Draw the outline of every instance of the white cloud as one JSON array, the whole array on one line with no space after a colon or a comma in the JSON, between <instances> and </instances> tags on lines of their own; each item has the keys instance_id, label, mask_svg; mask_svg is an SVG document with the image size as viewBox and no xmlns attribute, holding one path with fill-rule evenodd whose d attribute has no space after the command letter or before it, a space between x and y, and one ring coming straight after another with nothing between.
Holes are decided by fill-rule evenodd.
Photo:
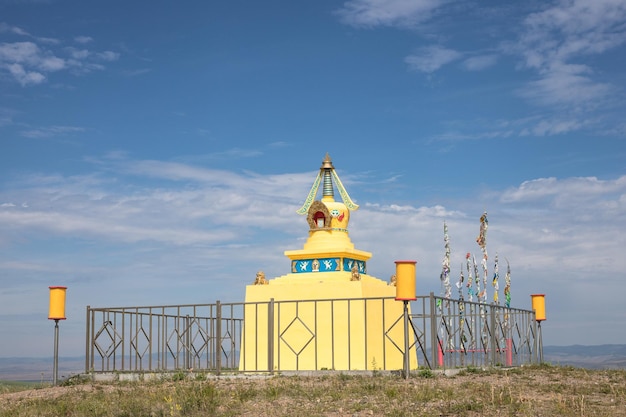
<instances>
[{"instance_id":1,"label":"white cloud","mask_svg":"<svg viewBox=\"0 0 626 417\"><path fill-rule=\"evenodd\" d=\"M83 44L89 43L93 41L93 38L89 36L77 36L73 39L78 43Z\"/></svg>"},{"instance_id":2,"label":"white cloud","mask_svg":"<svg viewBox=\"0 0 626 417\"><path fill-rule=\"evenodd\" d=\"M0 70L8 71L18 83L24 86L40 84L46 81L49 73L70 69L73 73L86 73L96 70L102 70L106 68L99 62L112 62L119 59L120 54L112 51L94 52L84 49L78 49L70 47L53 50L51 45L43 48L33 41L25 41L0 44ZM57 45L59 41L41 38L34 39L42 44ZM5 24L4 31L13 30ZM67 59L60 55L67 55Z\"/></svg>"},{"instance_id":3,"label":"white cloud","mask_svg":"<svg viewBox=\"0 0 626 417\"><path fill-rule=\"evenodd\" d=\"M618 0L599 0L591 2L584 0L562 0L539 12L531 14L524 19L523 32L514 48L523 58L525 67L535 70L540 78L529 83L521 95L543 105L571 105L578 106L603 100L611 93L612 87L606 83L595 81L591 61L589 65L579 64L582 59L604 53L626 43L626 31L622 23L626 20L626 3ZM574 65L573 60L579 61Z\"/></svg>"},{"instance_id":4,"label":"white cloud","mask_svg":"<svg viewBox=\"0 0 626 417\"><path fill-rule=\"evenodd\" d=\"M56 71L65 68L65 62L61 59L43 51L35 44L31 42L18 42L9 44L7 43L0 45L0 67L6 68L13 77L23 86L29 85L40 84L46 80L45 72Z\"/></svg>"},{"instance_id":5,"label":"white cloud","mask_svg":"<svg viewBox=\"0 0 626 417\"><path fill-rule=\"evenodd\" d=\"M434 45L433 46L425 47L420 49L414 54L407 56L405 60L411 70L414 70L429 73L433 72L445 65L456 60L460 59L463 55L457 51Z\"/></svg>"},{"instance_id":6,"label":"white cloud","mask_svg":"<svg viewBox=\"0 0 626 417\"><path fill-rule=\"evenodd\" d=\"M29 201L28 210L16 210L0 212L0 223L13 224L12 228L41 229L59 235L100 237L122 242L154 241L184 245L225 243L234 241L238 235L232 230L218 230L224 226L238 224L242 227L266 228L275 227L283 221L279 217L267 215L266 208L272 200L275 204L285 200L288 195L280 184L286 182L292 184L298 180L297 176L274 176L240 175L225 171L210 170L182 164L157 161L131 161L124 159L111 160L111 167L118 173L132 174L140 178L153 177L175 181L171 186L151 189L135 188L131 194L125 195L110 189L111 183L95 177L77 177L71 178L38 176L26 179L18 185L36 191L37 196L21 198ZM195 222L206 222L209 218L214 226L207 229L196 227ZM310 178L301 175L303 188L310 187ZM180 188L182 184L196 184L188 188ZM295 214L296 207L289 207Z\"/></svg>"},{"instance_id":7,"label":"white cloud","mask_svg":"<svg viewBox=\"0 0 626 417\"><path fill-rule=\"evenodd\" d=\"M626 15L626 3L620 0L596 0L592 2L584 0L560 0L553 6L528 16L524 22L527 29L525 36L529 43L538 44L542 41L549 40L548 44L543 45L542 51L551 51L560 58L566 59L573 55L604 52L626 41L626 36L623 25ZM556 42L555 33L563 37L562 41Z\"/></svg>"},{"instance_id":8,"label":"white cloud","mask_svg":"<svg viewBox=\"0 0 626 417\"><path fill-rule=\"evenodd\" d=\"M86 130L84 128L72 126L51 126L49 127L26 130L20 132L20 136L31 138L43 138L59 136L71 134L84 132Z\"/></svg>"},{"instance_id":9,"label":"white cloud","mask_svg":"<svg viewBox=\"0 0 626 417\"><path fill-rule=\"evenodd\" d=\"M562 134L579 130L588 125L591 121L574 118L564 118L554 119L546 118L537 121L530 126L523 129L519 132L519 136L526 136L531 134L538 137L556 135Z\"/></svg>"},{"instance_id":10,"label":"white cloud","mask_svg":"<svg viewBox=\"0 0 626 417\"><path fill-rule=\"evenodd\" d=\"M65 62L63 59L53 56L49 56L47 57L43 57L39 65L42 70L50 72L53 71L58 71L66 67Z\"/></svg>"},{"instance_id":11,"label":"white cloud","mask_svg":"<svg viewBox=\"0 0 626 417\"><path fill-rule=\"evenodd\" d=\"M587 71L585 67L569 65L555 65L551 68L541 73L539 78L530 82L522 89L518 90L519 95L532 101L542 105L556 106L563 105L570 107L584 105L600 100L609 95L614 88L609 84L596 82L590 77L583 75Z\"/></svg>"},{"instance_id":12,"label":"white cloud","mask_svg":"<svg viewBox=\"0 0 626 417\"><path fill-rule=\"evenodd\" d=\"M9 25L8 24L4 22L0 22L0 33L3 33L8 32L23 36L29 36L29 34L21 28Z\"/></svg>"},{"instance_id":13,"label":"white cloud","mask_svg":"<svg viewBox=\"0 0 626 417\"><path fill-rule=\"evenodd\" d=\"M38 46L32 42L16 42L14 43L4 43L0 45L0 62L25 63L32 65L36 65L40 62L41 58L40 59L41 52Z\"/></svg>"},{"instance_id":14,"label":"white cloud","mask_svg":"<svg viewBox=\"0 0 626 417\"><path fill-rule=\"evenodd\" d=\"M13 117L15 113L15 111L10 109L0 107L0 127L5 126L11 125L13 122Z\"/></svg>"},{"instance_id":15,"label":"white cloud","mask_svg":"<svg viewBox=\"0 0 626 417\"><path fill-rule=\"evenodd\" d=\"M68 48L71 57L75 60L83 60L87 58L90 54L90 51L85 49Z\"/></svg>"},{"instance_id":16,"label":"white cloud","mask_svg":"<svg viewBox=\"0 0 626 417\"><path fill-rule=\"evenodd\" d=\"M560 202L568 202L585 200L594 207L600 196L613 200L622 196L626 195L626 175L613 181L605 180L600 180L595 177L576 177L563 180L558 180L555 178L542 178L524 182L519 187L508 190L502 194L502 201L509 203L531 203L539 199L546 197L558 197ZM576 208L580 210L586 210L585 206Z\"/></svg>"},{"instance_id":17,"label":"white cloud","mask_svg":"<svg viewBox=\"0 0 626 417\"><path fill-rule=\"evenodd\" d=\"M335 12L344 23L352 26L359 27L390 26L411 27L421 22L428 20L433 12L447 2L446 0L352 0L344 3L343 7Z\"/></svg>"},{"instance_id":18,"label":"white cloud","mask_svg":"<svg viewBox=\"0 0 626 417\"><path fill-rule=\"evenodd\" d=\"M105 61L114 61L119 59L120 55L120 54L115 52L109 51L103 51L105 52L101 52L97 53L97 56L101 59Z\"/></svg>"},{"instance_id":19,"label":"white cloud","mask_svg":"<svg viewBox=\"0 0 626 417\"><path fill-rule=\"evenodd\" d=\"M152 69L150 68L139 68L141 69L129 70L124 70L123 69L122 74L128 77L132 77L139 76L146 74L152 71Z\"/></svg>"},{"instance_id":20,"label":"white cloud","mask_svg":"<svg viewBox=\"0 0 626 417\"><path fill-rule=\"evenodd\" d=\"M158 227L151 225L135 225L131 222L125 223L116 218L120 213L111 212L107 219L93 217L95 213L88 215L81 215L77 212L71 213L65 213L37 211L31 210L19 212L15 211L0 211L0 223L7 223L12 224L11 229L15 228L45 231L61 236L78 236L110 239L117 242L132 243L142 241L154 241L176 245L183 244L187 245L199 243L210 244L231 240L236 236L232 231L223 231L219 232L198 230L194 228L176 227L178 228ZM125 212L130 215L133 210Z\"/></svg>"},{"instance_id":21,"label":"white cloud","mask_svg":"<svg viewBox=\"0 0 626 417\"><path fill-rule=\"evenodd\" d=\"M6 66L6 67L16 80L23 86L39 84L45 81L46 77L42 73L34 71L26 71L21 64L14 63Z\"/></svg>"},{"instance_id":22,"label":"white cloud","mask_svg":"<svg viewBox=\"0 0 626 417\"><path fill-rule=\"evenodd\" d=\"M560 135L585 129L593 129L601 123L596 117L590 115L583 117L573 113L561 112L554 115L539 115L517 119L497 119L455 120L448 122L444 128L444 132L430 137L437 141L454 142L472 140L495 139L501 139L532 136L541 137Z\"/></svg>"},{"instance_id":23,"label":"white cloud","mask_svg":"<svg viewBox=\"0 0 626 417\"><path fill-rule=\"evenodd\" d=\"M496 64L498 59L497 55L491 54L489 55L483 55L471 57L463 61L463 67L470 71L479 71L490 67Z\"/></svg>"}]
</instances>

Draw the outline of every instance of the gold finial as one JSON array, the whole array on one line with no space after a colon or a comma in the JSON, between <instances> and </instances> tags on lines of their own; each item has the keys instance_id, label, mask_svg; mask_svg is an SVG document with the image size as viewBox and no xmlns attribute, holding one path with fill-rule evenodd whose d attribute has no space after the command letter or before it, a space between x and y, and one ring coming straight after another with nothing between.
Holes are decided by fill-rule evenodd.
<instances>
[{"instance_id":1,"label":"gold finial","mask_svg":"<svg viewBox=\"0 0 626 417\"><path fill-rule=\"evenodd\" d=\"M326 153L325 157L322 164L321 169L333 169L334 171L334 167L333 165L330 157L328 153Z\"/></svg>"},{"instance_id":2,"label":"gold finial","mask_svg":"<svg viewBox=\"0 0 626 417\"><path fill-rule=\"evenodd\" d=\"M259 271L256 273L256 277L253 285L266 285L269 283L268 282L265 277L265 273L263 271Z\"/></svg>"}]
</instances>

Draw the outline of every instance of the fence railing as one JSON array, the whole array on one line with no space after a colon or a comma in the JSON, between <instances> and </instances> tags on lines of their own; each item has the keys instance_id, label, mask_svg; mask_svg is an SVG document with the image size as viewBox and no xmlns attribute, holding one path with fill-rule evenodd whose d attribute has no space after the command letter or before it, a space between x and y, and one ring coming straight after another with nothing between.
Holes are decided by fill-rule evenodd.
<instances>
[{"instance_id":1,"label":"fence railing","mask_svg":"<svg viewBox=\"0 0 626 417\"><path fill-rule=\"evenodd\" d=\"M87 308L86 355L85 367L87 372L135 371L164 371L180 369L199 369L217 371L223 368L234 369L238 368L237 355L243 320L242 311L243 304L221 304L218 300L216 304L107 308Z\"/></svg>"},{"instance_id":2,"label":"fence railing","mask_svg":"<svg viewBox=\"0 0 626 417\"><path fill-rule=\"evenodd\" d=\"M404 354L404 344L388 336L402 325L402 317L378 317L385 314L384 303L395 302L393 298L365 298L357 299L258 302L254 303L225 303L132 307L98 308L86 307L86 349L85 372L164 372L180 370L195 370L219 374L223 372L264 372L299 371L304 358L317 369L342 369L395 370L384 360L391 354ZM473 366L515 366L537 362L541 355L541 339L538 335L533 311L442 298L431 294L410 303L410 354L416 355L419 366L433 369ZM349 314L356 308L368 310L368 314L358 316L377 323L358 323L346 319L347 327L334 328L335 316ZM371 363L372 352L367 353L368 345L374 339L378 347L376 363ZM365 355L353 355L354 347L364 343ZM325 320L320 320L317 311L323 311ZM248 354L250 346L243 345L253 344L253 355ZM290 336L294 328L300 337ZM263 317L265 325L259 325L259 317ZM302 314L308 310L316 314Z\"/></svg>"},{"instance_id":3,"label":"fence railing","mask_svg":"<svg viewBox=\"0 0 626 417\"><path fill-rule=\"evenodd\" d=\"M542 347L537 336L537 323L532 311L474 302L451 300L431 295L429 312L430 326L424 322L423 328L429 327L431 337L430 348L432 367L449 368L469 366L517 366L538 361Z\"/></svg>"}]
</instances>

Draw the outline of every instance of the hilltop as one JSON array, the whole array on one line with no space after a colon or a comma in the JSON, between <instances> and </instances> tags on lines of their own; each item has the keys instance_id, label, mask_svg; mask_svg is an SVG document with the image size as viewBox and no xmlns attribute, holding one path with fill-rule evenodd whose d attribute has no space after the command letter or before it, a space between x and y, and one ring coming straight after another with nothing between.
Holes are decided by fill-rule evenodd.
<instances>
[{"instance_id":1,"label":"hilltop","mask_svg":"<svg viewBox=\"0 0 626 417\"><path fill-rule=\"evenodd\" d=\"M221 416L249 415L260 416L366 416L377 415L410 416L475 416L526 415L549 416L626 416L626 370L587 370L579 368L544 365L499 370L466 368L448 376L426 370L413 373L408 380L390 373L355 374L327 371L311 376L248 376L214 377L201 374L173 374L170 378L151 382L120 382L98 383L73 379L64 386L34 389L0 394L0 417L19 415L23 417L69 415L92 415L96 411L102 417L129 415L158 415L199 417L208 415Z\"/></svg>"}]
</instances>

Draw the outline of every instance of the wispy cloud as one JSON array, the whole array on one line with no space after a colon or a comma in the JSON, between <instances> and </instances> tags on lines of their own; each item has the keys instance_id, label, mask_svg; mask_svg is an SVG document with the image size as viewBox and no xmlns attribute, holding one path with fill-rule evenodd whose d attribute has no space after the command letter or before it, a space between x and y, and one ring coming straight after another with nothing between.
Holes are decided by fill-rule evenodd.
<instances>
[{"instance_id":1,"label":"wispy cloud","mask_svg":"<svg viewBox=\"0 0 626 417\"><path fill-rule=\"evenodd\" d=\"M622 210L626 209L621 203L626 193L626 175L614 180L602 180L595 177L578 177L561 180L554 178L543 178L524 182L519 187L508 190L502 194L502 201L508 203L518 203L533 204L539 199L550 197L553 203L558 202L562 209L566 209L574 203L580 203L584 201L586 203L577 208L581 211L595 209L600 200L613 201L613 203L605 205L605 210L613 207Z\"/></svg>"},{"instance_id":2,"label":"wispy cloud","mask_svg":"<svg viewBox=\"0 0 626 417\"><path fill-rule=\"evenodd\" d=\"M236 235L231 231L202 231L192 227L187 228L183 227L172 228L164 227L155 228L153 224L135 225L130 222L124 222L113 213L105 219L98 220L91 215L87 216L76 213L64 213L44 211L30 210L26 211L0 211L0 223L11 223L13 229L17 228L44 231L61 236L77 236L110 239L119 242L132 243L142 241L149 241L166 242L172 244L184 244L188 245L197 243L212 244L233 239Z\"/></svg>"},{"instance_id":3,"label":"wispy cloud","mask_svg":"<svg viewBox=\"0 0 626 417\"><path fill-rule=\"evenodd\" d=\"M37 45L32 42L17 42L13 43L4 43L0 45L0 68L3 67L9 71L20 84L25 85L42 83L45 79L44 72L55 71L62 69L65 64L63 60L41 50Z\"/></svg>"},{"instance_id":4,"label":"wispy cloud","mask_svg":"<svg viewBox=\"0 0 626 417\"><path fill-rule=\"evenodd\" d=\"M574 117L564 117L552 118L542 118L531 122L518 133L521 136L526 136L530 135L539 137L546 136L558 135L570 132L577 131L593 124L593 121L589 119L582 119Z\"/></svg>"},{"instance_id":5,"label":"wispy cloud","mask_svg":"<svg viewBox=\"0 0 626 417\"><path fill-rule=\"evenodd\" d=\"M83 44L89 43L93 41L93 38L89 36L77 36L73 39L78 43Z\"/></svg>"},{"instance_id":6,"label":"wispy cloud","mask_svg":"<svg viewBox=\"0 0 626 417\"><path fill-rule=\"evenodd\" d=\"M335 12L345 24L357 27L391 26L408 27L412 27L429 19L432 13L439 7L449 1L443 0L352 0L344 3L342 7Z\"/></svg>"},{"instance_id":7,"label":"wispy cloud","mask_svg":"<svg viewBox=\"0 0 626 417\"><path fill-rule=\"evenodd\" d=\"M551 114L529 118L527 123L518 123L515 129L496 130L491 127L498 121L487 121L483 129L472 131L449 131L437 136L448 141L518 135L552 136L595 127L598 117L590 112L600 109L617 124L615 129L605 129L606 134L620 135L620 117L612 114L625 105L620 93L607 74L600 73L593 59L626 45L626 3L620 0L599 0L591 2L584 0L557 0L546 3L537 11L531 12L524 8L525 15L513 18L514 7L499 8L499 19L510 19L513 37L491 45L484 45L482 50L461 50L447 45L454 43L454 39L436 31L445 16L464 12L462 7L449 7L448 1L355 0L346 2L337 12L343 23L358 27L392 26L400 28L413 27L428 20L429 28L428 38L439 38L439 44L421 47L403 59L410 70L430 75L452 63L459 62L458 68L468 71L482 71L499 63L511 65L501 57L508 55L519 59L516 76L522 76L523 87L515 87L509 92L535 106L550 109Z\"/></svg>"},{"instance_id":8,"label":"wispy cloud","mask_svg":"<svg viewBox=\"0 0 626 417\"><path fill-rule=\"evenodd\" d=\"M427 73L431 73L437 70L447 64L455 61L461 58L463 54L457 51L436 45L421 48L413 54L406 57L405 60L411 70L413 70Z\"/></svg>"},{"instance_id":9,"label":"wispy cloud","mask_svg":"<svg viewBox=\"0 0 626 417\"><path fill-rule=\"evenodd\" d=\"M10 25L4 22L0 22L0 33L11 33L23 36L30 36L26 31L18 27Z\"/></svg>"},{"instance_id":10,"label":"wispy cloud","mask_svg":"<svg viewBox=\"0 0 626 417\"><path fill-rule=\"evenodd\" d=\"M504 44L506 48L510 47L522 56L524 67L536 71L538 78L528 83L522 95L543 105L581 105L596 102L607 97L612 90L611 86L594 78L593 62L587 58L609 51L626 43L626 31L623 24L626 19L626 2L610 0L599 0L591 2L583 0L562 0L543 10L529 15L523 20L522 33L516 44Z\"/></svg>"},{"instance_id":11,"label":"wispy cloud","mask_svg":"<svg viewBox=\"0 0 626 417\"><path fill-rule=\"evenodd\" d=\"M81 127L69 126L49 126L51 127L46 127L34 129L24 130L20 132L21 136L29 138L45 138L62 136L69 135L77 133L81 133L85 131L85 129Z\"/></svg>"},{"instance_id":12,"label":"wispy cloud","mask_svg":"<svg viewBox=\"0 0 626 417\"><path fill-rule=\"evenodd\" d=\"M553 62L551 68L540 72L538 79L528 82L524 88L517 91L519 95L540 105L553 106L564 106L571 107L582 106L586 108L607 97L614 89L610 84L595 81L590 77L591 71L588 67L577 65L561 65Z\"/></svg>"},{"instance_id":13,"label":"wispy cloud","mask_svg":"<svg viewBox=\"0 0 626 417\"><path fill-rule=\"evenodd\" d=\"M542 137L565 134L583 129L591 129L600 122L590 117L582 118L573 115L561 114L559 115L539 115L530 117L508 120L489 120L485 119L471 120L456 120L448 122L443 128L445 132L433 136L432 140L447 142L455 142L471 140L500 139L515 137L525 137L529 136Z\"/></svg>"},{"instance_id":14,"label":"wispy cloud","mask_svg":"<svg viewBox=\"0 0 626 417\"><path fill-rule=\"evenodd\" d=\"M8 32L28 38L31 40L6 43L0 44L0 70L9 73L13 79L23 86L30 86L44 83L51 73L67 70L82 73L104 69L103 63L119 60L120 54L113 51L97 51L93 52L86 49L78 49L71 47L54 47L61 42L48 38L37 38L18 28L4 24L0 24L0 32ZM76 38L80 44L88 42L87 37Z\"/></svg>"},{"instance_id":15,"label":"wispy cloud","mask_svg":"<svg viewBox=\"0 0 626 417\"><path fill-rule=\"evenodd\" d=\"M148 73L152 71L152 69L150 68L140 68L142 69L128 70L124 70L123 69L122 74L127 77L131 77L140 76Z\"/></svg>"},{"instance_id":16,"label":"wispy cloud","mask_svg":"<svg viewBox=\"0 0 626 417\"><path fill-rule=\"evenodd\" d=\"M463 66L466 70L471 71L479 71L494 66L497 62L498 56L494 54L490 54L486 55L482 55L470 57L463 61Z\"/></svg>"},{"instance_id":17,"label":"wispy cloud","mask_svg":"<svg viewBox=\"0 0 626 417\"><path fill-rule=\"evenodd\" d=\"M105 51L103 52L99 52L95 54L98 58L105 61L109 61L109 62L118 60L120 56L120 54L116 52L110 51Z\"/></svg>"},{"instance_id":18,"label":"wispy cloud","mask_svg":"<svg viewBox=\"0 0 626 417\"><path fill-rule=\"evenodd\" d=\"M230 243L242 236L243 228L239 232L223 229L226 225L259 228L277 227L282 221L279 217L266 215L266 207L294 196L281 184L298 182L298 176L274 176L264 177L252 174L236 174L231 172L206 169L189 165L159 161L131 161L121 158L112 167L116 172L140 178L157 178L176 181L167 188L163 182L159 188L133 187L129 195L112 188L118 183L95 176L72 177L50 176L35 176L19 181L20 192L12 197L6 196L0 214L0 224L10 224L12 229L42 230L63 236L88 236L122 242L152 241L182 245ZM28 207L17 207L13 198L28 201ZM303 188L309 186L310 178L300 176ZM213 226L206 228L197 226L210 220Z\"/></svg>"}]
</instances>

